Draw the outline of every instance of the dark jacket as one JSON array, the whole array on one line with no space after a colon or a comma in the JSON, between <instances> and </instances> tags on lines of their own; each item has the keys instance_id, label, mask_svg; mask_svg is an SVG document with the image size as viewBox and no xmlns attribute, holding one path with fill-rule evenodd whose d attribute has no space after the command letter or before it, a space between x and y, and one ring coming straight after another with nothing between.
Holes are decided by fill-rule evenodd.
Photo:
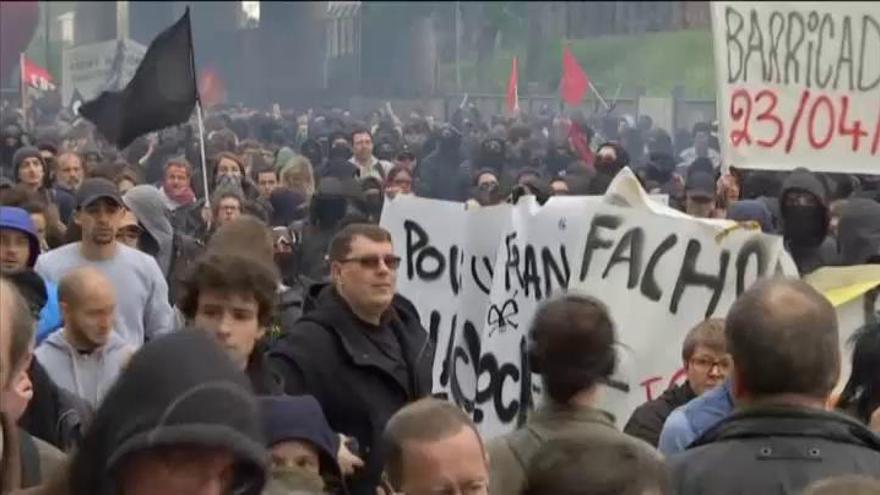
<instances>
[{"instance_id":1,"label":"dark jacket","mask_svg":"<svg viewBox=\"0 0 880 495\"><path fill-rule=\"evenodd\" d=\"M74 495L108 495L118 492L113 475L126 457L159 446L191 445L227 448L236 460L237 480L242 486L234 487L243 495L258 495L264 485L268 460L256 400L246 379L212 337L202 330L181 330L160 337L148 343L135 355L99 408L92 424L71 463L69 477L70 493Z\"/></svg>"},{"instance_id":2,"label":"dark jacket","mask_svg":"<svg viewBox=\"0 0 880 495\"><path fill-rule=\"evenodd\" d=\"M624 433L641 439L653 446L657 447L663 426L668 416L677 408L687 403L697 396L687 382L681 385L668 389L659 397L643 404L635 410L624 428Z\"/></svg>"},{"instance_id":3,"label":"dark jacket","mask_svg":"<svg viewBox=\"0 0 880 495\"><path fill-rule=\"evenodd\" d=\"M841 211L838 226L838 242L841 265L854 265L868 263L880 263L880 203L871 200L860 198L855 198L847 201Z\"/></svg>"},{"instance_id":4,"label":"dark jacket","mask_svg":"<svg viewBox=\"0 0 880 495\"><path fill-rule=\"evenodd\" d=\"M281 331L292 328L302 315L304 302L305 283L302 277L294 281L294 285L284 287L278 294L278 304L276 309L277 323Z\"/></svg>"},{"instance_id":5,"label":"dark jacket","mask_svg":"<svg viewBox=\"0 0 880 495\"><path fill-rule=\"evenodd\" d=\"M862 474L873 476L880 472L880 437L866 429L862 424L840 414L800 407L770 406L755 406L735 413L708 431L684 452L669 459L673 477L673 491L681 495L698 494L728 495L765 494L797 494L814 481L847 474Z\"/></svg>"},{"instance_id":6,"label":"dark jacket","mask_svg":"<svg viewBox=\"0 0 880 495\"><path fill-rule=\"evenodd\" d=\"M351 493L374 495L383 467L383 460L379 451L382 432L389 418L404 405L431 393L434 349L413 305L401 296L395 296L385 320L397 337L408 372L409 383L401 383L379 358L376 346L364 335L363 325L332 286L318 286L313 290L320 291L314 308L306 311L302 319L275 343L269 353L269 360L282 375L288 395L313 395L320 403L333 430L357 439L359 454L365 462L365 468L351 479L349 486Z\"/></svg>"},{"instance_id":7,"label":"dark jacket","mask_svg":"<svg viewBox=\"0 0 880 495\"><path fill-rule=\"evenodd\" d=\"M19 425L33 435L66 452L72 451L80 442L94 413L86 402L56 385L37 359L32 359L28 372L33 388L33 396L19 421Z\"/></svg>"},{"instance_id":8,"label":"dark jacket","mask_svg":"<svg viewBox=\"0 0 880 495\"><path fill-rule=\"evenodd\" d=\"M789 176L784 183L780 197L780 208L785 246L791 255L801 275L806 275L822 267L836 264L836 247L834 242L828 235L828 228L830 216L825 187L815 174L805 169L796 169ZM816 216L808 219L793 216L792 208L786 206L785 201L786 195L793 191L802 191L812 194L817 200L820 206L820 210ZM816 226L806 238L796 235L797 231L804 230L810 222Z\"/></svg>"},{"instance_id":9,"label":"dark jacket","mask_svg":"<svg viewBox=\"0 0 880 495\"><path fill-rule=\"evenodd\" d=\"M258 341L251 353L245 372L250 382L256 396L278 396L284 394L284 386L280 376L270 367L266 355L266 344Z\"/></svg>"},{"instance_id":10,"label":"dark jacket","mask_svg":"<svg viewBox=\"0 0 880 495\"><path fill-rule=\"evenodd\" d=\"M427 198L454 201L463 201L467 200L469 178L466 172L459 167L464 160L460 150L460 137L453 133L452 137L439 141L437 148L420 163L418 171L419 189L419 195Z\"/></svg>"}]
</instances>

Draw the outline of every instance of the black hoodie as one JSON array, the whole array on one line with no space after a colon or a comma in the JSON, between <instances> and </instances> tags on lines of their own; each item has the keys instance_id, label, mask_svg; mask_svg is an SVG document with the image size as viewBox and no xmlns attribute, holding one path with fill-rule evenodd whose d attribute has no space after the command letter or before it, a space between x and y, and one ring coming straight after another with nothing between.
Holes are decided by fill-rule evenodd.
<instances>
[{"instance_id":1,"label":"black hoodie","mask_svg":"<svg viewBox=\"0 0 880 495\"><path fill-rule=\"evenodd\" d=\"M466 200L468 179L467 174L461 167L464 157L461 151L462 136L452 127L445 127L439 135L437 148L432 152L418 165L418 176L420 195L427 198L454 201L462 201Z\"/></svg>"},{"instance_id":2,"label":"black hoodie","mask_svg":"<svg viewBox=\"0 0 880 495\"><path fill-rule=\"evenodd\" d=\"M130 455L156 447L182 445L208 446L229 449L237 459L236 486L249 488L235 493L254 495L260 494L265 481L268 456L264 444L257 404L245 375L238 370L226 354L206 332L197 330L182 330L161 337L145 345L133 358L96 413L94 420L70 466L69 485L71 495L114 495L119 492L119 470Z\"/></svg>"},{"instance_id":3,"label":"black hoodie","mask_svg":"<svg viewBox=\"0 0 880 495\"><path fill-rule=\"evenodd\" d=\"M794 260L801 275L806 275L823 266L834 265L836 261L836 247L833 240L827 236L830 217L826 189L817 176L805 168L798 168L793 171L784 182L780 197L780 208L785 246ZM817 199L818 207L812 211L803 206L794 207L786 205L786 196L793 192L807 192Z\"/></svg>"},{"instance_id":4,"label":"black hoodie","mask_svg":"<svg viewBox=\"0 0 880 495\"><path fill-rule=\"evenodd\" d=\"M854 198L847 201L841 211L838 227L838 243L841 265L853 265L869 263L880 263L880 203L868 199Z\"/></svg>"}]
</instances>

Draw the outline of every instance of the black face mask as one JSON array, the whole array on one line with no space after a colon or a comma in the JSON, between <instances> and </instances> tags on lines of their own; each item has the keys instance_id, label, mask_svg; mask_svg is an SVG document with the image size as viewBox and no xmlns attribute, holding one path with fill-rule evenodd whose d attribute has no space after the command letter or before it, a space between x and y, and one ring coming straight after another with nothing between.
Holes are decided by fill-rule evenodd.
<instances>
[{"instance_id":1,"label":"black face mask","mask_svg":"<svg viewBox=\"0 0 880 495\"><path fill-rule=\"evenodd\" d=\"M371 190L373 191L366 192L364 202L366 213L371 219L378 220L381 215L383 204L383 195L377 190Z\"/></svg>"},{"instance_id":2,"label":"black face mask","mask_svg":"<svg viewBox=\"0 0 880 495\"><path fill-rule=\"evenodd\" d=\"M315 206L315 214L319 225L323 227L333 227L344 217L347 211L347 200L339 198L326 198L317 200Z\"/></svg>"},{"instance_id":3,"label":"black face mask","mask_svg":"<svg viewBox=\"0 0 880 495\"><path fill-rule=\"evenodd\" d=\"M500 187L496 184L492 183L488 183L477 187L474 194L474 199L482 206L487 206L499 204L503 201L502 193Z\"/></svg>"},{"instance_id":4,"label":"black face mask","mask_svg":"<svg viewBox=\"0 0 880 495\"><path fill-rule=\"evenodd\" d=\"M814 247L819 245L825 240L827 229L823 207L818 206L787 206L784 211L784 237L794 245L804 247Z\"/></svg>"},{"instance_id":5,"label":"black face mask","mask_svg":"<svg viewBox=\"0 0 880 495\"><path fill-rule=\"evenodd\" d=\"M351 148L346 145L340 144L332 146L328 154L329 160L343 160L341 161L349 160L353 155Z\"/></svg>"}]
</instances>

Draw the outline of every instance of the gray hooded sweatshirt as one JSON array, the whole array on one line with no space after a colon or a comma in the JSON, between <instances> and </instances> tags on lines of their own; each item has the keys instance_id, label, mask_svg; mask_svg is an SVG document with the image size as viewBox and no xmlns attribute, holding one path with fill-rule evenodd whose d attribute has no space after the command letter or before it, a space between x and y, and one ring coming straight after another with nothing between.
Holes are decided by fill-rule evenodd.
<instances>
[{"instance_id":1,"label":"gray hooded sweatshirt","mask_svg":"<svg viewBox=\"0 0 880 495\"><path fill-rule=\"evenodd\" d=\"M89 353L80 352L68 342L63 329L50 335L35 351L35 356L54 382L62 388L86 401L93 409L97 408L135 351L116 331L110 332L110 338L104 346Z\"/></svg>"},{"instance_id":2,"label":"gray hooded sweatshirt","mask_svg":"<svg viewBox=\"0 0 880 495\"><path fill-rule=\"evenodd\" d=\"M142 247L144 251L155 257L158 264L164 276L168 278L172 262L173 250L173 229L168 216L169 211L161 191L150 185L139 185L129 190L123 197L124 202L134 215L149 235Z\"/></svg>"}]
</instances>

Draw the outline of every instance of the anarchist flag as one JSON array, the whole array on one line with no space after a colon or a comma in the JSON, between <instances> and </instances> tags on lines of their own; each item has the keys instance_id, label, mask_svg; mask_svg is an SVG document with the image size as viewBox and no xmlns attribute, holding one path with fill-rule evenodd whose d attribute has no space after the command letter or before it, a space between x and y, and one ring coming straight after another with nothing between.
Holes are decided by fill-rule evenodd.
<instances>
[{"instance_id":1,"label":"anarchist flag","mask_svg":"<svg viewBox=\"0 0 880 495\"><path fill-rule=\"evenodd\" d=\"M93 123L104 136L119 149L123 149L139 136L160 129L185 122L189 119L198 97L194 65L189 9L173 26L161 33L152 41L134 75L122 91L104 91L94 100L83 103L79 109L79 114Z\"/></svg>"}]
</instances>

